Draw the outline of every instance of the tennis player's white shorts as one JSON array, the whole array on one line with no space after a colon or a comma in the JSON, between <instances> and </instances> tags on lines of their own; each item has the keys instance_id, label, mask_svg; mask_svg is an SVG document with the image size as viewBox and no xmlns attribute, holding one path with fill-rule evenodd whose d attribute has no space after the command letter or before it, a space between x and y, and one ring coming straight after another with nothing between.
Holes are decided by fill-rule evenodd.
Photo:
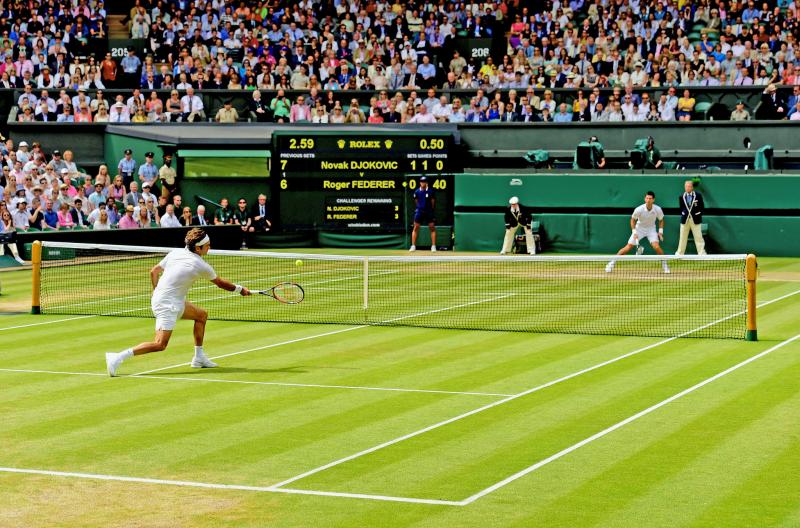
<instances>
[{"instance_id":1,"label":"tennis player's white shorts","mask_svg":"<svg viewBox=\"0 0 800 528\"><path fill-rule=\"evenodd\" d=\"M646 238L650 243L659 243L658 231L655 228L647 230L636 229L636 234L640 242ZM627 243L631 245L636 245L636 241L634 238L633 233Z\"/></svg>"},{"instance_id":2,"label":"tennis player's white shorts","mask_svg":"<svg viewBox=\"0 0 800 528\"><path fill-rule=\"evenodd\" d=\"M170 331L174 330L178 320L182 317L185 306L183 303L172 303L162 300L160 301L151 303L151 308L156 320L155 327L156 331L162 330L166 331Z\"/></svg>"}]
</instances>

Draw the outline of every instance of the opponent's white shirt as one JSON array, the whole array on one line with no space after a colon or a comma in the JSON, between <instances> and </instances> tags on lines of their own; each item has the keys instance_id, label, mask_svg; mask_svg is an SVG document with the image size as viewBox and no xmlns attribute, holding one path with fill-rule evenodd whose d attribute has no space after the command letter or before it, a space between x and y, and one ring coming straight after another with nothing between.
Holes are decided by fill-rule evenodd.
<instances>
[{"instance_id":1,"label":"opponent's white shirt","mask_svg":"<svg viewBox=\"0 0 800 528\"><path fill-rule=\"evenodd\" d=\"M653 204L652 209L648 211L646 204L642 204L635 209L631 217L637 220L636 229L642 231L647 231L654 230L656 226L656 222L662 220L664 216L662 209L657 205Z\"/></svg>"},{"instance_id":2,"label":"opponent's white shirt","mask_svg":"<svg viewBox=\"0 0 800 528\"><path fill-rule=\"evenodd\" d=\"M171 250L158 265L164 270L153 293L152 305L160 304L183 305L189 290L195 280L200 279L214 280L217 276L212 266L203 260L203 258L185 248Z\"/></svg>"}]
</instances>

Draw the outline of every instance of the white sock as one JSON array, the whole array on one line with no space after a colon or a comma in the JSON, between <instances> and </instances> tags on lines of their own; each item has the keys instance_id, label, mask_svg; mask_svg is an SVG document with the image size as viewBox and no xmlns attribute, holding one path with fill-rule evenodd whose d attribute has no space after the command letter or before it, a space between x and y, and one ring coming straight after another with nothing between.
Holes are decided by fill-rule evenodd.
<instances>
[{"instance_id":1,"label":"white sock","mask_svg":"<svg viewBox=\"0 0 800 528\"><path fill-rule=\"evenodd\" d=\"M126 359L131 357L135 354L133 354L133 350L132 348L128 348L119 353L119 355L122 359Z\"/></svg>"},{"instance_id":2,"label":"white sock","mask_svg":"<svg viewBox=\"0 0 800 528\"><path fill-rule=\"evenodd\" d=\"M196 358L201 358L205 357L202 344L201 346L195 346L194 349L194 354Z\"/></svg>"}]
</instances>

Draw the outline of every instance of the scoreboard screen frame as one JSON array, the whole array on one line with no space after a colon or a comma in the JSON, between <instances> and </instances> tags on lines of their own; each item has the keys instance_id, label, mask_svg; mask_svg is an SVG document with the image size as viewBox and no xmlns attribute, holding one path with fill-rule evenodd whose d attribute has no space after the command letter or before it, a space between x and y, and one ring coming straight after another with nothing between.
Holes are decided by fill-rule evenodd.
<instances>
[{"instance_id":1,"label":"scoreboard screen frame","mask_svg":"<svg viewBox=\"0 0 800 528\"><path fill-rule=\"evenodd\" d=\"M304 173L361 172L405 174L412 173L437 174L450 174L462 171L457 164L460 156L451 156L455 147L453 133L436 131L425 133L415 132L375 133L353 132L305 132L275 131L272 136L273 173L280 178L285 173L299 172Z\"/></svg>"},{"instance_id":2,"label":"scoreboard screen frame","mask_svg":"<svg viewBox=\"0 0 800 528\"><path fill-rule=\"evenodd\" d=\"M410 230L414 210L413 193L421 176L426 176L437 197L436 214L437 224L450 225L453 219L454 181L453 174L460 171L452 132L389 132L305 131L274 131L272 138L272 166L271 177L274 200L281 228L288 231L314 230L373 233L404 233Z\"/></svg>"}]
</instances>

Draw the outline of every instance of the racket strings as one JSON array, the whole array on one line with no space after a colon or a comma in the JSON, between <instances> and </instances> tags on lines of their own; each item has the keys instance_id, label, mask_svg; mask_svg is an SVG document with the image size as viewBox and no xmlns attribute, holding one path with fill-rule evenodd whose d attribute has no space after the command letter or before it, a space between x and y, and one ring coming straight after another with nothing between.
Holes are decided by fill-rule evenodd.
<instances>
[{"instance_id":1,"label":"racket strings","mask_svg":"<svg viewBox=\"0 0 800 528\"><path fill-rule=\"evenodd\" d=\"M302 301L304 294L302 289L298 285L291 283L284 283L278 285L273 288L273 292L276 298L287 303L297 303Z\"/></svg>"}]
</instances>

